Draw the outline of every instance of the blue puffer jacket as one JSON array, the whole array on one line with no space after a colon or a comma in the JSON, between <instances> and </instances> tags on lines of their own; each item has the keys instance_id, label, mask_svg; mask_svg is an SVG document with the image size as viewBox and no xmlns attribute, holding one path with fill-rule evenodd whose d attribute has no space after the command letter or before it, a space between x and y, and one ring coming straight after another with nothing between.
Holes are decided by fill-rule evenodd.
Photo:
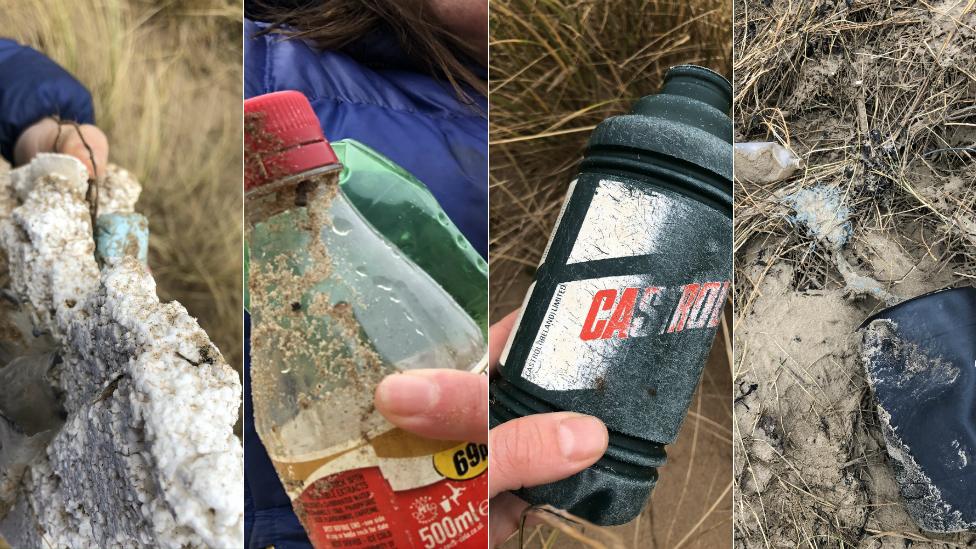
<instances>
[{"instance_id":1,"label":"blue puffer jacket","mask_svg":"<svg viewBox=\"0 0 976 549\"><path fill-rule=\"evenodd\" d=\"M24 129L45 117L55 115L64 120L71 120L81 123L94 123L94 109L91 95L85 87L61 67L36 50L7 39L0 38L0 154L11 163L16 141Z\"/></svg>"},{"instance_id":2,"label":"blue puffer jacket","mask_svg":"<svg viewBox=\"0 0 976 549\"><path fill-rule=\"evenodd\" d=\"M253 36L263 25L245 21L245 97L250 97L275 91L298 90L308 97L329 140L357 139L391 159L425 183L454 222L483 257L487 252L487 101L481 96L475 109L459 102L451 86L413 70L390 39L381 35L366 36L344 52L320 52L297 40ZM249 377L250 353L250 318L245 316L245 547L257 549L273 545L278 549L310 548L307 538L294 513L253 426Z\"/></svg>"}]
</instances>

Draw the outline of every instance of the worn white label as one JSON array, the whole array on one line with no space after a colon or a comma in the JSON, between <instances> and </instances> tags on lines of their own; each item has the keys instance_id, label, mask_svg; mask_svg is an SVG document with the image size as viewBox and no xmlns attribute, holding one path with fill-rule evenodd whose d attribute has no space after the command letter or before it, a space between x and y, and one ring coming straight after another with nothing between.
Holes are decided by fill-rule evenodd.
<instances>
[{"instance_id":1,"label":"worn white label","mask_svg":"<svg viewBox=\"0 0 976 549\"><path fill-rule=\"evenodd\" d=\"M622 182L611 180L600 180L567 262L568 264L615 258L645 255L659 251L658 246L671 226L685 221L689 216L690 205L656 192L644 190Z\"/></svg>"},{"instance_id":2,"label":"worn white label","mask_svg":"<svg viewBox=\"0 0 976 549\"><path fill-rule=\"evenodd\" d=\"M550 390L596 389L606 373L611 362L602 358L614 355L624 343L626 330L622 337L585 339L581 336L596 295L607 287L642 287L645 276L627 275L562 283L558 285L525 363L522 373L523 378L542 388ZM609 321L610 314L601 311L595 321L605 323Z\"/></svg>"},{"instance_id":3,"label":"worn white label","mask_svg":"<svg viewBox=\"0 0 976 549\"><path fill-rule=\"evenodd\" d=\"M557 286L524 365L521 376L539 387L549 390L575 390L599 388L611 364L624 359L636 348L632 345L642 338L661 337L693 330L711 330L718 326L730 281L695 282L669 287L650 284L651 275L623 275L561 283Z\"/></svg>"}]
</instances>

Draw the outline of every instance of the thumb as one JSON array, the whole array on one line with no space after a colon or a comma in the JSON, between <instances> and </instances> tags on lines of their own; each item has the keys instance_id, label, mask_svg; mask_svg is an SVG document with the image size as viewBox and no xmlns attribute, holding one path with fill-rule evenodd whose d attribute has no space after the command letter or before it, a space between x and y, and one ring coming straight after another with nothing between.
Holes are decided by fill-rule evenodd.
<instances>
[{"instance_id":1,"label":"thumb","mask_svg":"<svg viewBox=\"0 0 976 549\"><path fill-rule=\"evenodd\" d=\"M560 412L527 416L510 421L496 427L489 432L489 467L490 493L492 497L501 492L553 482L570 476L585 469L600 459L605 452L608 444L608 432L603 423L595 417L568 412Z\"/></svg>"},{"instance_id":2,"label":"thumb","mask_svg":"<svg viewBox=\"0 0 976 549\"><path fill-rule=\"evenodd\" d=\"M390 375L383 379L376 389L374 399L376 409L393 424L406 430L425 437L442 440L459 440L482 443L486 442L488 421L488 405L486 397L488 382L487 376L473 373L446 369L420 369Z\"/></svg>"}]
</instances>

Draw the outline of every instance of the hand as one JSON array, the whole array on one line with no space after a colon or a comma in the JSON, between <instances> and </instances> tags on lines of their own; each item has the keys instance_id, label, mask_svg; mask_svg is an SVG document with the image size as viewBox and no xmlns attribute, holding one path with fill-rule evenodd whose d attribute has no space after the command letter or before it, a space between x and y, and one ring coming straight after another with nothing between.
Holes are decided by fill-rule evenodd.
<instances>
[{"instance_id":1,"label":"hand","mask_svg":"<svg viewBox=\"0 0 976 549\"><path fill-rule=\"evenodd\" d=\"M45 118L24 130L16 142L14 152L14 160L17 165L26 164L39 153L54 152L70 155L78 159L86 166L90 177L101 177L105 173L109 148L106 136L98 127L88 124L75 125L69 122L59 122L51 118Z\"/></svg>"},{"instance_id":2,"label":"hand","mask_svg":"<svg viewBox=\"0 0 976 549\"><path fill-rule=\"evenodd\" d=\"M376 389L375 403L378 410L395 425L428 438L489 442L490 525L489 530L490 545L494 547L510 536L518 526L520 515L528 504L508 492L522 487L549 483L572 475L594 464L606 451L608 436L605 426L596 418L568 412L541 414L510 421L488 432L487 376L449 370L417 370L406 373L390 375ZM496 365L507 337L515 322L517 314L513 313L489 329L489 364Z\"/></svg>"}]
</instances>

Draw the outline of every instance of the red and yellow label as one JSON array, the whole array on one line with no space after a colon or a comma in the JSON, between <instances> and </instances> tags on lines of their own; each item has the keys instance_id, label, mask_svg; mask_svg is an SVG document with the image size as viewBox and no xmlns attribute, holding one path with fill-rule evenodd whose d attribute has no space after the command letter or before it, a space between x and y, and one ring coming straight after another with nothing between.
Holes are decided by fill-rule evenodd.
<instances>
[{"instance_id":1,"label":"red and yellow label","mask_svg":"<svg viewBox=\"0 0 976 549\"><path fill-rule=\"evenodd\" d=\"M476 463L457 476L468 476L466 480L445 479L423 487L395 492L377 467L360 468L323 477L308 486L294 504L315 548L480 548L487 546L488 488L486 471L479 463L486 463L487 456L481 457L479 445L462 445L463 458L455 452L450 458L454 473L465 468L453 466L455 458L461 463L468 459L468 446L475 446ZM435 455L435 462L445 459Z\"/></svg>"}]
</instances>

